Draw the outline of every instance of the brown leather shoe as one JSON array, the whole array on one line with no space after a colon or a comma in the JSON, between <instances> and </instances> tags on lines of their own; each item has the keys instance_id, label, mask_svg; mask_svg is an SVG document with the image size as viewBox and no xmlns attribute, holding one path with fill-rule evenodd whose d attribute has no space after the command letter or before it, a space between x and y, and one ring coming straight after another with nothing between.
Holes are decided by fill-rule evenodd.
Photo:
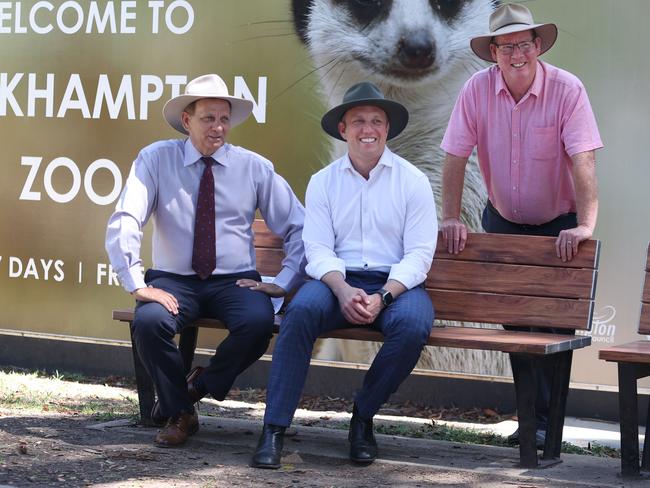
<instances>
[{"instance_id":1,"label":"brown leather shoe","mask_svg":"<svg viewBox=\"0 0 650 488\"><path fill-rule=\"evenodd\" d=\"M188 393L194 404L199 401L204 397L195 388L193 382L200 374L202 374L205 368L198 366L190 371L186 377L186 380ZM151 415L154 425L159 426L165 426L168 419L160 413L159 399L156 399L152 409Z\"/></svg>"},{"instance_id":2,"label":"brown leather shoe","mask_svg":"<svg viewBox=\"0 0 650 488\"><path fill-rule=\"evenodd\" d=\"M191 413L185 413L171 417L167 422L164 428L160 430L155 439L155 444L159 447L174 447L182 445L187 441L188 437L196 433L199 427L196 409Z\"/></svg>"}]
</instances>

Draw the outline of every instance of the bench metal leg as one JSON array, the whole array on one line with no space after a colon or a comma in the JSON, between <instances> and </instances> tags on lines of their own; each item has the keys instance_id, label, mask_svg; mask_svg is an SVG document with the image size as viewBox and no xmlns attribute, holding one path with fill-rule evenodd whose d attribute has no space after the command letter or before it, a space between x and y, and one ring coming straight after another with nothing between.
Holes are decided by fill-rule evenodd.
<instances>
[{"instance_id":1,"label":"bench metal leg","mask_svg":"<svg viewBox=\"0 0 650 488\"><path fill-rule=\"evenodd\" d=\"M155 392L154 385L149 375L141 361L137 347L133 337L132 323L129 324L131 335L132 350L138 397L140 413L140 422L146 426L151 426L155 425L151 417L151 412L153 407L155 396Z\"/></svg>"},{"instance_id":2,"label":"bench metal leg","mask_svg":"<svg viewBox=\"0 0 650 488\"><path fill-rule=\"evenodd\" d=\"M189 373L192 367L198 335L198 327L185 327L180 334L179 345L179 350L181 354L185 371L185 374Z\"/></svg>"},{"instance_id":3,"label":"bench metal leg","mask_svg":"<svg viewBox=\"0 0 650 488\"><path fill-rule=\"evenodd\" d=\"M648 436L650 436L650 398L648 401L648 411L645 417L645 434L643 442L643 458L641 458L641 469L644 471L650 471L650 443L648 440Z\"/></svg>"},{"instance_id":4,"label":"bench metal leg","mask_svg":"<svg viewBox=\"0 0 650 488\"><path fill-rule=\"evenodd\" d=\"M630 476L636 476L640 475L639 462L638 421L638 405L636 364L618 363L619 399L619 418L621 437L621 475L625 477Z\"/></svg>"},{"instance_id":5,"label":"bench metal leg","mask_svg":"<svg viewBox=\"0 0 650 488\"><path fill-rule=\"evenodd\" d=\"M520 465L524 468L534 468L538 467L538 461L535 435L536 431L535 406L537 391L537 381L535 371L535 359L531 356L519 354L511 354L511 361L513 365L514 378L517 406L517 411L519 427L519 437Z\"/></svg>"},{"instance_id":6,"label":"bench metal leg","mask_svg":"<svg viewBox=\"0 0 650 488\"><path fill-rule=\"evenodd\" d=\"M565 420L566 406L569 388L572 359L573 351L567 351L550 356L547 360L553 361L553 377L551 391L548 423L543 458L545 460L556 459L560 457L564 422Z\"/></svg>"}]
</instances>

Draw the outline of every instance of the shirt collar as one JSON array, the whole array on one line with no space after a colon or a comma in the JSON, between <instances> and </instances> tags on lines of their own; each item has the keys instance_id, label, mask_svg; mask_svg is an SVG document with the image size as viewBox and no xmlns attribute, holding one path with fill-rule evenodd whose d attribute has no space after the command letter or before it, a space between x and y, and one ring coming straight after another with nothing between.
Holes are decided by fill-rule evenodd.
<instances>
[{"instance_id":1,"label":"shirt collar","mask_svg":"<svg viewBox=\"0 0 650 488\"><path fill-rule=\"evenodd\" d=\"M376 166L373 170L378 166L382 166L393 167L393 154L386 146ZM342 157L341 163L339 169L342 170L351 169L349 170L354 170L348 152Z\"/></svg>"},{"instance_id":2,"label":"shirt collar","mask_svg":"<svg viewBox=\"0 0 650 488\"><path fill-rule=\"evenodd\" d=\"M185 140L184 149L183 166L186 167L198 162L203 156L193 145L189 137ZM210 156L219 164L223 166L229 166L229 143L224 144Z\"/></svg>"}]
</instances>

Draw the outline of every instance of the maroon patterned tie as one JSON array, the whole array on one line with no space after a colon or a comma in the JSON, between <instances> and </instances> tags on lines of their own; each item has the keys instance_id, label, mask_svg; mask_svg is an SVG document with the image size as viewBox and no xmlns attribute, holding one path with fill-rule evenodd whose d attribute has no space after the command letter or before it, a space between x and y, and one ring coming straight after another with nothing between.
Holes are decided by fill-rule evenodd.
<instances>
[{"instance_id":1,"label":"maroon patterned tie","mask_svg":"<svg viewBox=\"0 0 650 488\"><path fill-rule=\"evenodd\" d=\"M216 249L215 214L214 178L211 167L215 161L210 157L202 157L205 167L200 182L196 210L192 265L193 269L201 279L205 279L211 275L216 266Z\"/></svg>"}]
</instances>

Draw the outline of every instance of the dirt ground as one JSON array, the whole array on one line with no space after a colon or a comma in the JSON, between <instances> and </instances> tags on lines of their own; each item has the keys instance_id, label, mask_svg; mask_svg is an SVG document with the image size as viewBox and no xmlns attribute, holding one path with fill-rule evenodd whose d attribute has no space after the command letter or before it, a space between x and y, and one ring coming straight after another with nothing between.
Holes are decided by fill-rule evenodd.
<instances>
[{"instance_id":1,"label":"dirt ground","mask_svg":"<svg viewBox=\"0 0 650 488\"><path fill-rule=\"evenodd\" d=\"M522 488L570 486L553 482L534 484L500 476L498 472L488 474L453 468L453 459L449 469L433 469L408 458L399 462L384 460L365 468L351 465L346 457L345 430L337 431L332 446L336 455L296 449L306 438L304 434L287 437L282 469L275 471L253 469L248 466L261 424L263 391L235 391L226 402L205 401L201 403L202 429L185 447L178 449L163 449L153 446L156 428L133 427L137 404L134 389L120 379L106 379L103 385L81 382L66 378L44 377L35 374L0 371L0 488L7 486L43 487L47 486L208 487L373 487L386 486L423 487L518 486ZM306 399L303 406L318 409L301 413L298 424L311 426L346 427L348 418L341 399L312 399ZM398 414L407 413L425 418L439 416L501 418L496 412L437 412L424 410L412 405L388 405L388 413ZM219 430L223 428L211 421L216 418L246 419L241 430L220 437ZM96 428L103 423L121 418L128 429Z\"/></svg>"},{"instance_id":2,"label":"dirt ground","mask_svg":"<svg viewBox=\"0 0 650 488\"><path fill-rule=\"evenodd\" d=\"M385 486L386 479L395 481L396 467L379 464L363 471L363 483L345 481L358 476L359 468L352 466L344 459L335 460L306 456L297 464L285 461L285 468L278 471L260 471L248 467L252 449L191 442L184 449L163 449L155 447L152 442L156 429L140 427L136 435L112 429L99 430L90 428L103 422L118 418L133 419L137 412L137 399L132 384L122 378L93 379L60 377L45 377L34 373L0 371L0 485L23 486L315 486ZM263 409L264 391L233 391L227 402L203 401L200 406L200 415L251 419L251 429L244 434L254 446ZM305 425L335 425L334 412L345 412L348 402L334 398L306 398L301 406L321 413L302 416L299 422ZM444 413L424 410L411 405L388 405L387 412L397 414L418 415L422 418L440 416ZM459 417L463 415L480 416L481 412L449 412ZM450 483L461 481L456 473L449 473L447 477ZM417 474L410 470L402 475L404 482ZM420 481L409 486L425 486L426 475Z\"/></svg>"}]
</instances>

